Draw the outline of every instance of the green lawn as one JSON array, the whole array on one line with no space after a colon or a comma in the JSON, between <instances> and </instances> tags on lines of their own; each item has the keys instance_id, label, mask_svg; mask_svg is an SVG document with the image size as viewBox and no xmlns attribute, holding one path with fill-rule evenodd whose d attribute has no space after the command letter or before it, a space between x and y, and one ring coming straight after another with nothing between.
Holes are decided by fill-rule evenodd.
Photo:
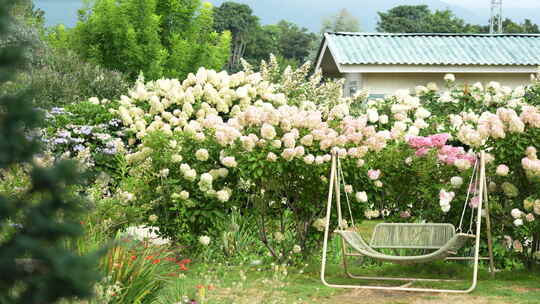
<instances>
[{"instance_id":1,"label":"green lawn","mask_svg":"<svg viewBox=\"0 0 540 304\"><path fill-rule=\"evenodd\" d=\"M329 288L322 285L319 278L319 264L310 264L304 269L290 268L276 270L268 266L228 266L218 265L206 269L198 268L192 269L184 278L172 279L170 284L183 286L178 294L189 294L193 297L200 292L196 287L204 284L206 303L337 303L411 303L422 299L421 303L448 303L452 302L483 303L540 303L540 274L521 271L498 272L493 279L486 270L481 270L477 289L469 295L447 295L443 294L367 291L359 291ZM467 265L441 262L422 266L401 266L391 265L364 267L356 266L352 269L356 272L371 275L392 275L469 279L471 271ZM329 266L327 279L329 282L354 284L360 281L347 278L343 273L341 267L335 264ZM460 283L418 283L413 286L448 288L466 288L470 282ZM361 281L362 284L374 284L374 282ZM397 285L401 283L387 283Z\"/></svg>"},{"instance_id":2,"label":"green lawn","mask_svg":"<svg viewBox=\"0 0 540 304\"><path fill-rule=\"evenodd\" d=\"M182 286L182 289L170 289L178 294L190 294L191 298L204 294L205 303L334 303L449 303L540 303L540 273L533 273L522 270L499 272L493 278L487 271L486 266L482 265L476 290L469 295L452 295L446 294L337 289L325 287L320 280L320 262L315 261L298 268L267 265L253 266L234 266L214 265L210 267L196 266L182 278L172 279L171 285ZM350 259L353 273L380 276L405 276L431 278L444 278L465 280L463 282L441 283L415 283L412 287L425 287L459 289L466 289L469 285L473 267L467 262L439 262L409 266L376 263L372 261L365 261L360 258L355 257ZM380 282L354 280L345 276L338 255L331 253L327 273L327 281L331 283L352 284L375 284ZM377 221L369 221L360 225L360 233L368 239ZM333 240L329 247L333 250L338 250L340 242ZM384 283L396 286L406 282ZM205 286L197 290L196 286Z\"/></svg>"}]
</instances>

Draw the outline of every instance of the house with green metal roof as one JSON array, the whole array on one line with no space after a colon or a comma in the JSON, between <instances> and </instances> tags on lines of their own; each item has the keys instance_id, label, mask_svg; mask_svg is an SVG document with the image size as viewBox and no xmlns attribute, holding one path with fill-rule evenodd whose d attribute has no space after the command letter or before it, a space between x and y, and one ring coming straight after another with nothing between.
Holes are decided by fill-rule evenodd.
<instances>
[{"instance_id":1,"label":"house with green metal roof","mask_svg":"<svg viewBox=\"0 0 540 304\"><path fill-rule=\"evenodd\" d=\"M346 78L344 93L349 96L359 89L366 88L375 96L394 93L398 89L409 88L434 82L442 86L444 74L454 73L458 81L468 83L496 81L512 87L529 83L531 74L537 72L540 65L540 35L534 34L415 34L377 33L356 33L338 32L336 33L325 33L316 58L316 67L321 69L324 76Z\"/></svg>"}]
</instances>

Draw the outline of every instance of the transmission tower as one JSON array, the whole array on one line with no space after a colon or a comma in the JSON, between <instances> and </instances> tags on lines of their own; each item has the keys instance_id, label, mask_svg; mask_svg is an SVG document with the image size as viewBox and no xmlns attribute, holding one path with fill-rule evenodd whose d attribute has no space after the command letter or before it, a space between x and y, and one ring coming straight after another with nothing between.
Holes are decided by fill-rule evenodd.
<instances>
[{"instance_id":1,"label":"transmission tower","mask_svg":"<svg viewBox=\"0 0 540 304\"><path fill-rule=\"evenodd\" d=\"M490 34L498 33L502 33L502 0L491 0L491 8L490 29Z\"/></svg>"}]
</instances>

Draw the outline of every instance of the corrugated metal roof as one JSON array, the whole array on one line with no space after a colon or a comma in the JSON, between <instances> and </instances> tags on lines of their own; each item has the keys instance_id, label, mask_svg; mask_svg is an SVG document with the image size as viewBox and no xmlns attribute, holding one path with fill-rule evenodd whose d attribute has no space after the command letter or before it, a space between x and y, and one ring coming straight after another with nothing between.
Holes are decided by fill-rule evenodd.
<instances>
[{"instance_id":1,"label":"corrugated metal roof","mask_svg":"<svg viewBox=\"0 0 540 304\"><path fill-rule=\"evenodd\" d=\"M325 38L329 48L337 63L342 64L399 64L477 65L540 65L540 35L530 34L406 34L368 33L326 33Z\"/></svg>"}]
</instances>

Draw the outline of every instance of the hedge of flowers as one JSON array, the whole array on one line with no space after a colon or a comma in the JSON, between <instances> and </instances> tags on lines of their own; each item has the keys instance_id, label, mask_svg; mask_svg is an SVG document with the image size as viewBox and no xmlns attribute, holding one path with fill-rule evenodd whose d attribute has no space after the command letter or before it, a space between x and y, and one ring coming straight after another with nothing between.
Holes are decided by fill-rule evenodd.
<instances>
[{"instance_id":1,"label":"hedge of flowers","mask_svg":"<svg viewBox=\"0 0 540 304\"><path fill-rule=\"evenodd\" d=\"M168 237L188 243L194 243L199 235L212 232L215 222L227 216L227 211L232 207L249 208L260 215L262 240L274 256L283 256L292 249L313 247L312 237L317 239L315 220L322 216L331 151L335 150L342 158L356 162L354 168L363 163L362 158L370 151L381 151L389 138L389 132L377 132L376 127L368 126L366 116L354 117L348 115L348 104L351 100L339 98L333 101L334 106L323 105L321 111L312 101L297 102L295 106L287 104L288 97L278 90L297 77L287 76L291 71L286 70L283 83L274 85L265 79L276 76L271 73L242 72L231 75L200 69L196 75L191 75L182 83L172 80L160 80L146 84L139 82L129 96L122 96L118 113L134 137L138 149L125 157L133 166L130 179L125 182L125 189L137 197L149 221ZM267 220L282 219L280 227L265 227ZM293 241L286 245L281 236L289 234L289 228L293 229ZM286 219L285 212L292 212L292 222ZM312 81L313 90L318 90L318 81Z\"/></svg>"},{"instance_id":2,"label":"hedge of flowers","mask_svg":"<svg viewBox=\"0 0 540 304\"><path fill-rule=\"evenodd\" d=\"M509 252L529 263L537 259L540 235L540 194L538 188L540 165L536 152L540 133L539 84L535 79L529 87L508 88L497 83L456 84L454 75L446 75L446 88L440 89L434 84L416 87L413 92L401 90L383 99L365 101L367 94L363 91L353 98L341 98L342 81L321 82L320 72L308 77L309 65L293 70L279 71L275 59L263 64L258 74L247 65L242 72L231 74L201 69L183 81L168 79L146 82L142 78L120 101L110 103L93 100L85 105L101 107L104 120L90 124L84 122L68 124L49 130L57 146L80 153L80 144L93 153L105 154L114 147L116 164L108 166L118 185L109 196L121 201L124 209L136 210L141 223L158 228L160 235L185 245L195 244L203 235L219 239L218 222L225 221L233 208L256 216L260 239L275 259L301 252L308 253L319 245L324 224L323 220L331 152L337 153L343 164L345 182L343 202L349 200L357 222L362 218L384 218L390 221L429 221L458 223L475 161L474 152L484 148L488 153L488 179L493 227L499 256L509 257ZM478 198L474 192L467 212L475 208ZM108 129L113 138L100 138L101 128ZM464 229L471 225L467 216Z\"/></svg>"},{"instance_id":3,"label":"hedge of flowers","mask_svg":"<svg viewBox=\"0 0 540 304\"><path fill-rule=\"evenodd\" d=\"M495 233L501 244L509 244L518 256L529 263L538 256L540 232L540 224L534 211L534 203L540 194L538 186L538 163L536 159L536 149L539 145L540 128L540 116L537 92L538 84L535 80L529 87L519 87L512 89L491 81L485 86L480 83L457 85L453 75L446 75L447 86L442 91L433 84L416 87L414 93L404 90L383 100L369 101L366 110L372 124L391 131L392 138L400 149L409 149L409 155L401 162L404 168L419 162L434 164L428 171L432 178L427 184L415 183L419 190L431 192L431 197L435 197L435 188L439 188L439 206L432 204L430 208L417 202L423 202L422 194L418 195L417 190L401 189L394 191L391 200L395 202L404 197L414 202L416 209L400 203L390 203L395 208L390 214L398 220L404 214L418 220L459 222L460 211L466 195L469 181L474 161L472 151L487 150L489 192ZM473 193L472 208L479 198ZM400 173L407 172L400 168Z\"/></svg>"}]
</instances>

